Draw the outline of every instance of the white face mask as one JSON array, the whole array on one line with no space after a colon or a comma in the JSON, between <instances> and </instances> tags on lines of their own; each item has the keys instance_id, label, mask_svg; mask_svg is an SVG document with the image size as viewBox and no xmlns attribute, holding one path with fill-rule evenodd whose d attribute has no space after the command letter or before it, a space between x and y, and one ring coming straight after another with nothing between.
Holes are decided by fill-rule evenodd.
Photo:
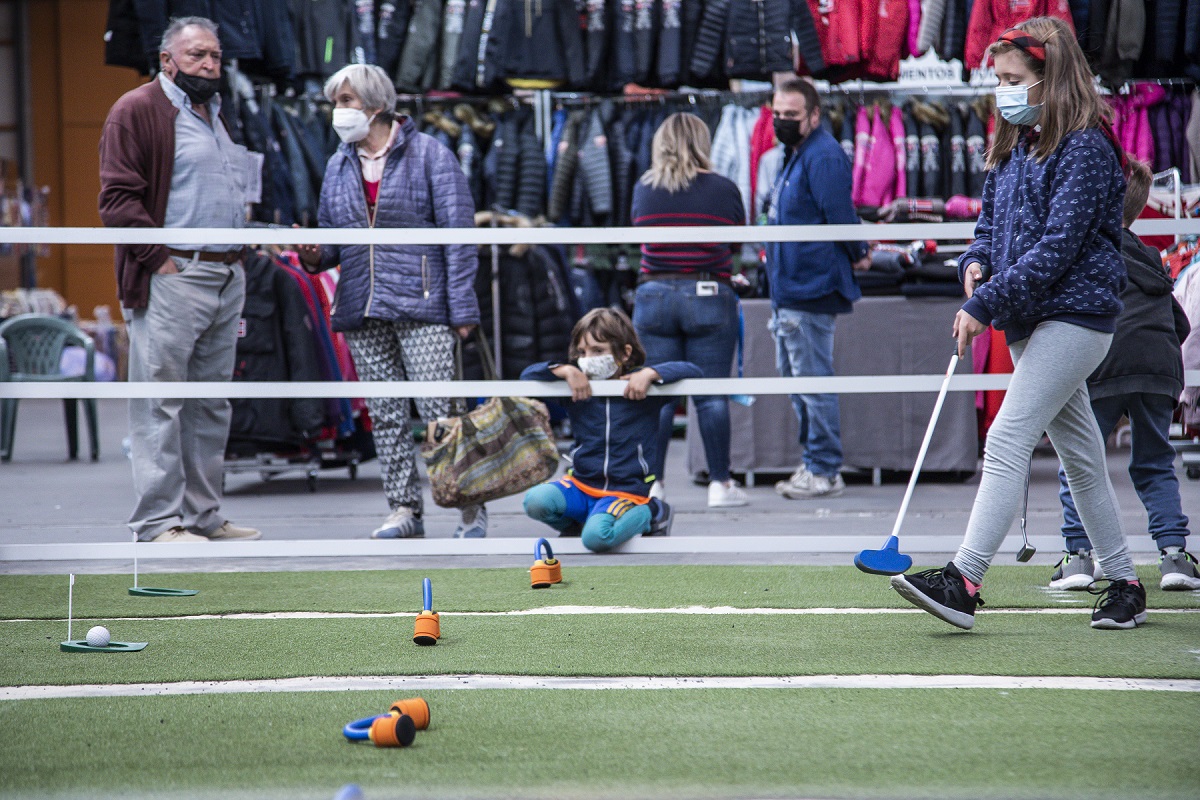
<instances>
[{"instance_id":1,"label":"white face mask","mask_svg":"<svg viewBox=\"0 0 1200 800\"><path fill-rule=\"evenodd\" d=\"M613 354L606 354L601 356L591 357L578 357L578 365L581 371L591 380L602 380L610 378L617 373L617 364Z\"/></svg>"},{"instance_id":2,"label":"white face mask","mask_svg":"<svg viewBox=\"0 0 1200 800\"><path fill-rule=\"evenodd\" d=\"M1040 115L1041 105L1028 105L1028 90L1042 82L1042 80L1028 86L1017 86L997 87L995 93L997 109L1005 120L1014 125L1031 125L1035 123Z\"/></svg>"},{"instance_id":3,"label":"white face mask","mask_svg":"<svg viewBox=\"0 0 1200 800\"><path fill-rule=\"evenodd\" d=\"M356 143L364 139L368 134L371 121L375 118L373 114L369 119L363 110L352 108L335 108L332 114L332 126L343 142L348 143Z\"/></svg>"}]
</instances>

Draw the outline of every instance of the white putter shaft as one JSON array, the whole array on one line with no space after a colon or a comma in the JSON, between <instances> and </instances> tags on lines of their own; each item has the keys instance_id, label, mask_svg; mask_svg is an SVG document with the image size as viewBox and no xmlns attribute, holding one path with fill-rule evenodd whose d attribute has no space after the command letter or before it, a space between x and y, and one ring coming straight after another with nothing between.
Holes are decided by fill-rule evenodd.
<instances>
[{"instance_id":1,"label":"white putter shaft","mask_svg":"<svg viewBox=\"0 0 1200 800\"><path fill-rule=\"evenodd\" d=\"M950 381L960 358L956 351L951 358L943 381L928 425L897 517L891 535L898 536L921 469L942 407L947 394Z\"/></svg>"}]
</instances>

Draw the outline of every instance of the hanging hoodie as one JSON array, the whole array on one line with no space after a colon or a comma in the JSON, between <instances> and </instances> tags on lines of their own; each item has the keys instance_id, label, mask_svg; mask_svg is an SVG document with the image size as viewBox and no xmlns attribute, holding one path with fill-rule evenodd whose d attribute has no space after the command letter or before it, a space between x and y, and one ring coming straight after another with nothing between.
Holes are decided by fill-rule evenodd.
<instances>
[{"instance_id":1,"label":"hanging hoodie","mask_svg":"<svg viewBox=\"0 0 1200 800\"><path fill-rule=\"evenodd\" d=\"M897 155L890 127L890 115L877 105L872 111L870 145L863 176L861 194L858 204L877 208L891 203L896 198Z\"/></svg>"},{"instance_id":2,"label":"hanging hoodie","mask_svg":"<svg viewBox=\"0 0 1200 800\"><path fill-rule=\"evenodd\" d=\"M852 166L852 201L855 206L865 205L863 188L871 146L871 114L867 106L863 106L858 109L855 126L854 151Z\"/></svg>"},{"instance_id":3,"label":"hanging hoodie","mask_svg":"<svg viewBox=\"0 0 1200 800\"><path fill-rule=\"evenodd\" d=\"M1047 16L1061 18L1074 32L1074 26L1067 0L1024 0L1017 2L1010 0L974 0L967 27L964 66L968 69L979 68L982 64L986 49L1006 30L1032 17Z\"/></svg>"}]
</instances>

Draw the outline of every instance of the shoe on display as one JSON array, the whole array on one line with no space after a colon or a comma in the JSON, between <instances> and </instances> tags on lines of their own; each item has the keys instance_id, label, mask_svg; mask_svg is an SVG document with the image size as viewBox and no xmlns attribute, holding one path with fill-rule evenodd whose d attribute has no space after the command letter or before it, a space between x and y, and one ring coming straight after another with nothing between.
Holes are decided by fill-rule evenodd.
<instances>
[{"instance_id":1,"label":"shoe on display","mask_svg":"<svg viewBox=\"0 0 1200 800\"><path fill-rule=\"evenodd\" d=\"M1088 591L1098 596L1091 619L1091 627L1099 629L1132 629L1145 622L1147 618L1145 589L1138 583L1131 583L1125 580L1114 580L1105 588Z\"/></svg>"},{"instance_id":2,"label":"shoe on display","mask_svg":"<svg viewBox=\"0 0 1200 800\"><path fill-rule=\"evenodd\" d=\"M1093 584L1098 567L1097 563L1092 559L1090 551L1080 550L1074 553L1067 552L1058 563L1049 583L1049 588L1056 591L1069 590L1084 590Z\"/></svg>"},{"instance_id":3,"label":"shoe on display","mask_svg":"<svg viewBox=\"0 0 1200 800\"><path fill-rule=\"evenodd\" d=\"M424 538L423 522L413 509L406 506L402 506L392 512L380 526L371 533L371 538L376 539L409 538Z\"/></svg>"},{"instance_id":4,"label":"shoe on display","mask_svg":"<svg viewBox=\"0 0 1200 800\"><path fill-rule=\"evenodd\" d=\"M727 482L713 481L708 484L708 499L707 503L709 508L721 508L740 507L748 505L749 499L747 495L734 480L730 480Z\"/></svg>"},{"instance_id":5,"label":"shoe on display","mask_svg":"<svg viewBox=\"0 0 1200 800\"><path fill-rule=\"evenodd\" d=\"M976 608L985 604L978 593L972 595L966 585L965 580L952 561L944 568L936 568L917 573L893 576L890 580L891 586L903 597L914 605L955 626L967 630L973 627Z\"/></svg>"}]
</instances>

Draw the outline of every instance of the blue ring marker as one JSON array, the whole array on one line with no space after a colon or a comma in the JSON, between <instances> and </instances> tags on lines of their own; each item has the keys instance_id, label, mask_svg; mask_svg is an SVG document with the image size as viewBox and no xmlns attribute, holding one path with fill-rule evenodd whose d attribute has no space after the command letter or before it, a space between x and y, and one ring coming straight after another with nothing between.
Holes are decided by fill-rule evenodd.
<instances>
[{"instance_id":1,"label":"blue ring marker","mask_svg":"<svg viewBox=\"0 0 1200 800\"><path fill-rule=\"evenodd\" d=\"M364 741L369 739L369 731L374 721L380 717L389 715L386 714L382 715L377 715L350 722L345 725L343 729L343 734L347 740L354 741Z\"/></svg>"},{"instance_id":2,"label":"blue ring marker","mask_svg":"<svg viewBox=\"0 0 1200 800\"><path fill-rule=\"evenodd\" d=\"M423 578L423 612L432 612L432 589L431 580L428 578Z\"/></svg>"},{"instance_id":3,"label":"blue ring marker","mask_svg":"<svg viewBox=\"0 0 1200 800\"><path fill-rule=\"evenodd\" d=\"M542 560L541 552L544 548L546 561L555 559L550 544L546 538L539 538L535 544L535 560Z\"/></svg>"}]
</instances>

